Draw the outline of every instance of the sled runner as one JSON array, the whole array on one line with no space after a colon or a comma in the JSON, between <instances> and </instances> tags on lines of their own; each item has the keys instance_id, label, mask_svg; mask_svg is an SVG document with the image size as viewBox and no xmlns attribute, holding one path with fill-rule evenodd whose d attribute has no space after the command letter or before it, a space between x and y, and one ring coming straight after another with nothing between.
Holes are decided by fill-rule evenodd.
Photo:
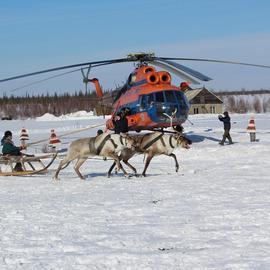
<instances>
[{"instance_id":1,"label":"sled runner","mask_svg":"<svg viewBox=\"0 0 270 270\"><path fill-rule=\"evenodd\" d=\"M57 154L56 152L55 154L53 154L38 156L25 155L21 156L5 156L1 155L0 158L0 164L6 165L6 167L9 167L9 171L4 171L0 170L0 176L20 176L27 175L40 174L47 173L49 168L52 164L56 158ZM46 165L44 164L42 160L45 159L49 159L47 158L51 158L50 162Z\"/></svg>"}]
</instances>

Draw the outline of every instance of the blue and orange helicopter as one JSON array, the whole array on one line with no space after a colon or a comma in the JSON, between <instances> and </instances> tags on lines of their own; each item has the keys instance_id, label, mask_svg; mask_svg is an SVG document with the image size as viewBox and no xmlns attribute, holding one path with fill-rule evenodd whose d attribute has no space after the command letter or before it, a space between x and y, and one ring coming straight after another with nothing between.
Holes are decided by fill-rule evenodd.
<instances>
[{"instance_id":1,"label":"blue and orange helicopter","mask_svg":"<svg viewBox=\"0 0 270 270\"><path fill-rule=\"evenodd\" d=\"M170 71L183 78L188 79L188 81L197 84L198 82L188 74L192 73L196 77L205 82L212 79L200 73L178 64L164 59L154 59L154 54L148 54L141 53L137 54L132 54L128 55L128 59L138 61L135 69L129 76L126 82L118 91L113 103L113 110L111 115L111 119L107 120L106 125L107 129L114 130L113 118L121 111L128 111L127 119L128 119L129 130L141 131L142 130L158 130L171 126L179 130L181 124L185 122L188 116L190 106L184 92L188 88L189 83L183 82L178 86L172 84L171 75L168 71L157 71L154 66L158 66ZM84 76L84 82L92 82L95 86L97 95L102 99L103 93L98 78L88 79Z\"/></svg>"},{"instance_id":2,"label":"blue and orange helicopter","mask_svg":"<svg viewBox=\"0 0 270 270\"><path fill-rule=\"evenodd\" d=\"M242 65L255 67L270 68L270 66L220 60L193 58L180 58L158 57L151 53L137 53L130 54L125 58L82 63L43 70L16 76L0 80L2 82L45 73L74 68L81 68L72 71L57 75L57 76L81 70L83 77L83 81L86 85L90 82L95 85L97 95L102 103L103 95L103 91L97 78L89 79L89 74L91 69L96 67L113 64L128 62L135 62L136 66L134 70L129 76L126 82L118 91L113 103L113 108L111 117L106 123L107 129L113 129L113 118L121 111L127 109L129 113L127 117L128 119L129 130L141 131L142 130L160 130L172 126L176 131L181 130L181 125L187 120L190 105L185 95L185 91L189 86L189 84L199 84L199 81L208 81L212 78L174 61L195 61ZM184 81L178 86L172 84L171 76L170 72L179 77ZM165 71L157 71L155 67L163 68ZM87 69L86 73L83 71Z\"/></svg>"}]
</instances>

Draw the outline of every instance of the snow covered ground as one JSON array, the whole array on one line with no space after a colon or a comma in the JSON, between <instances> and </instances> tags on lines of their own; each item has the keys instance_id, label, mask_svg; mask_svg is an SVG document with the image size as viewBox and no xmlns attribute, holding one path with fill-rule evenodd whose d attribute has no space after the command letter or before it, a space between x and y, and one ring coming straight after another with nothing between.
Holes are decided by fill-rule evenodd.
<instances>
[{"instance_id":1,"label":"snow covered ground","mask_svg":"<svg viewBox=\"0 0 270 270\"><path fill-rule=\"evenodd\" d=\"M217 120L217 115L198 115L189 117L193 124L186 122L184 126L186 135L194 141L189 150L181 149L176 151L181 168L177 174L174 170L174 162L170 157L161 156L152 160L146 178L124 178L121 173L110 178L106 178L106 172L112 162L90 158L82 168L82 172L88 176L86 181L79 181L71 165L61 172L59 182L52 181L53 172L60 160L56 161L48 175L20 177L0 177L0 269L81 269L233 269L270 269L270 178L269 174L270 162L270 114L255 114L258 142L250 142L246 129L251 115L231 115L232 125L231 135L236 144L221 147L218 142L223 132L222 123ZM17 145L20 130L23 126L28 129L31 141L49 138L50 130L54 128L58 136L74 129L104 123L104 119L85 114L81 117L77 114L54 119L48 115L35 120L17 121L1 121L0 130L1 135L7 129L12 130ZM67 147L68 142L77 138L95 135L98 127L93 129L61 138L63 147ZM131 161L140 173L143 168L143 156L136 156ZM43 144L33 147L29 147L28 152L36 153L41 151Z\"/></svg>"}]
</instances>

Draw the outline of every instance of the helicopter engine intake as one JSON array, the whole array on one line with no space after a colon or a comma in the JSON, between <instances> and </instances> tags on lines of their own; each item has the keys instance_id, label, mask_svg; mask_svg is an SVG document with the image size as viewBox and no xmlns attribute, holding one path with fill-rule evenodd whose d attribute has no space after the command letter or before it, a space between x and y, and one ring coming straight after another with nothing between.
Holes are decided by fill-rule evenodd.
<instances>
[{"instance_id":1,"label":"helicopter engine intake","mask_svg":"<svg viewBox=\"0 0 270 270\"><path fill-rule=\"evenodd\" d=\"M151 84L157 84L159 81L159 77L157 73L156 72L152 72L148 74L146 78L148 83Z\"/></svg>"},{"instance_id":2,"label":"helicopter engine intake","mask_svg":"<svg viewBox=\"0 0 270 270\"><path fill-rule=\"evenodd\" d=\"M162 83L169 83L167 84L171 83L171 75L167 72L163 71L159 71L161 72L158 72L159 77L159 81Z\"/></svg>"},{"instance_id":3,"label":"helicopter engine intake","mask_svg":"<svg viewBox=\"0 0 270 270\"><path fill-rule=\"evenodd\" d=\"M142 68L144 69L142 70L144 74L150 73L151 72L155 72L156 71L154 67L150 66L146 66Z\"/></svg>"}]
</instances>

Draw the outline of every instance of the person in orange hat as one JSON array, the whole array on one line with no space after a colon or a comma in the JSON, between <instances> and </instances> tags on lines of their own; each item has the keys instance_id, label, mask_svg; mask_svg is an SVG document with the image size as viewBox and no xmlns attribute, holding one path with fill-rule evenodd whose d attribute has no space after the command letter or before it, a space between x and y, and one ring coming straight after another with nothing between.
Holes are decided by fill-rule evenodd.
<instances>
[{"instance_id":1,"label":"person in orange hat","mask_svg":"<svg viewBox=\"0 0 270 270\"><path fill-rule=\"evenodd\" d=\"M223 145L224 145L224 143L227 137L228 141L229 139L229 144L233 144L232 139L230 135L231 124L230 119L229 113L226 111L222 114L225 116L220 115L219 114L218 119L223 122L224 126L224 132L223 137L220 143L218 144Z\"/></svg>"}]
</instances>

